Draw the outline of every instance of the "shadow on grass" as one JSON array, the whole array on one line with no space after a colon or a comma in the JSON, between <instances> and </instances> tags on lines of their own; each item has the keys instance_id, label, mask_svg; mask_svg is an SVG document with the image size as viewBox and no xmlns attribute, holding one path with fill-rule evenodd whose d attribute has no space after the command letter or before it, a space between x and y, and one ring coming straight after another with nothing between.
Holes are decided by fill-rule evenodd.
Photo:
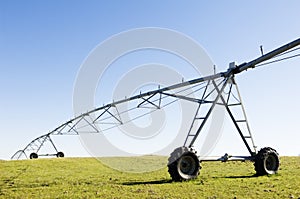
<instances>
[{"instance_id":1,"label":"shadow on grass","mask_svg":"<svg viewBox=\"0 0 300 199\"><path fill-rule=\"evenodd\" d=\"M224 178L234 179L245 178L255 178L260 177L256 174L252 175L246 175L232 176L226 176L221 178Z\"/></svg>"},{"instance_id":2,"label":"shadow on grass","mask_svg":"<svg viewBox=\"0 0 300 199\"><path fill-rule=\"evenodd\" d=\"M138 185L157 184L168 184L173 182L172 179L161 179L163 180L147 181L137 181L123 182L122 185ZM237 179L255 178L260 177L256 174L252 174L254 175L245 175L229 176L215 177L211 177L214 178ZM201 183L199 184L203 184L201 179ZM189 181L194 181L192 180L191 180Z\"/></svg>"},{"instance_id":3,"label":"shadow on grass","mask_svg":"<svg viewBox=\"0 0 300 199\"><path fill-rule=\"evenodd\" d=\"M132 182L125 182L121 184L123 185L138 185L153 184L165 184L172 183L172 180L170 179L162 179L164 180L149 181Z\"/></svg>"}]
</instances>

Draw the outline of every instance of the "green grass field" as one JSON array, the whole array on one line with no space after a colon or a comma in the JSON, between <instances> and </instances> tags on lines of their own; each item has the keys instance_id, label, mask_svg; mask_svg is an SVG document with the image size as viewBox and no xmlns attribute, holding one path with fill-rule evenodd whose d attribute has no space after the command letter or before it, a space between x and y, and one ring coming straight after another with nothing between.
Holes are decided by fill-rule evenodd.
<instances>
[{"instance_id":1,"label":"green grass field","mask_svg":"<svg viewBox=\"0 0 300 199\"><path fill-rule=\"evenodd\" d=\"M0 198L300 198L300 157L281 157L281 165L278 175L255 177L255 173L251 162L204 162L199 177L195 180L184 182L172 182L167 171L166 166L157 171L145 173L127 173L114 170L102 164L99 160L91 158L40 159L34 160L12 161L0 161ZM136 160L132 159L125 167L135 167ZM118 161L114 160L119 165Z\"/></svg>"}]
</instances>

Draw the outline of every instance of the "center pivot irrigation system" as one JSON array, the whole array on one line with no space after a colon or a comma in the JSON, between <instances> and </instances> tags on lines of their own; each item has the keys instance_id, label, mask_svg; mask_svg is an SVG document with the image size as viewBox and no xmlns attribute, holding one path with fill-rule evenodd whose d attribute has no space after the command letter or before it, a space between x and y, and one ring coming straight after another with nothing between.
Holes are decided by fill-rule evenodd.
<instances>
[{"instance_id":1,"label":"center pivot irrigation system","mask_svg":"<svg viewBox=\"0 0 300 199\"><path fill-rule=\"evenodd\" d=\"M51 156L64 157L64 153L58 151L51 137L57 135L79 135L82 129L89 128L89 133L102 133L107 130L120 126L146 115L145 113L134 118L125 120L124 114L139 108L144 108L150 105L153 111L163 108L179 100L186 100L197 105L195 113L185 140L183 140L183 145L175 149L171 154L168 160L168 170L172 179L176 181L187 180L195 178L200 174L200 161L253 161L257 175L275 174L279 168L279 156L275 149L268 147L262 148L257 152L249 126L238 88L235 79L235 75L252 68L272 63L299 56L300 54L295 54L291 56L286 56L290 53L300 49L296 48L300 43L300 38L263 55L247 63L240 64L230 63L227 71L187 81L170 86L144 93L105 105L78 116L70 120L59 126L52 131L33 140L22 150L17 151L11 158L16 159L27 158L34 159L40 156ZM216 106L223 106L229 115L237 131L250 154L249 156L232 156L227 154L217 158L211 158L199 157L193 147L196 140L203 130L207 122ZM41 154L41 148L47 143L53 146L55 153L49 154ZM123 111L119 111L119 106L130 101L135 103L134 107ZM239 110L241 114L235 114L235 110ZM198 97L194 97L196 92ZM168 101L167 98L172 99Z\"/></svg>"}]
</instances>

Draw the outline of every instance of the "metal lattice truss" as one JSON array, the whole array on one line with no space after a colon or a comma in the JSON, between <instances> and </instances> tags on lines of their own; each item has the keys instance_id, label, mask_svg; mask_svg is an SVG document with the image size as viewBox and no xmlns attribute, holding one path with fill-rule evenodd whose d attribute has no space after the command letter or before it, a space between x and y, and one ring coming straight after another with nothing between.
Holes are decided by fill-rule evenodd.
<instances>
[{"instance_id":1,"label":"metal lattice truss","mask_svg":"<svg viewBox=\"0 0 300 199\"><path fill-rule=\"evenodd\" d=\"M227 110L238 130L250 153L255 153L255 148L249 128L246 137L239 126L239 123L246 123L248 127L249 127L245 113L243 119L236 119L229 107L238 106L243 110L243 108L237 88L233 76L227 77L221 77L217 74L209 77L210 78L201 78L196 81L184 82L173 86L139 95L103 106L81 115L61 125L52 131L35 139L26 146L25 149L18 151L11 159L20 159L23 155L27 158L29 154L34 153L38 154L41 148L48 142L52 145L56 153L48 154L39 154L41 156L57 155L58 151L51 137L51 136L62 135L78 135L81 133L103 133L108 130L130 122L151 113L152 112L166 107L179 100L185 100L193 103L197 103L198 107L195 116L192 121L191 125L184 144L186 146L192 147L194 143L207 121L216 105L225 106ZM125 121L122 114L142 108L152 109L152 110ZM127 102L132 101L136 103L136 106L124 111L119 111L119 105ZM211 106L206 114L207 115L199 116L201 108L206 105ZM196 121L201 121L199 128L195 129L194 127ZM247 138L251 138L251 148L248 142ZM191 97L191 95L195 96L197 97ZM234 104L232 101L234 99Z\"/></svg>"},{"instance_id":2,"label":"metal lattice truss","mask_svg":"<svg viewBox=\"0 0 300 199\"><path fill-rule=\"evenodd\" d=\"M183 143L184 146L192 147L208 120L216 106L223 106L233 122L236 129L244 143L252 158L256 153L256 149L250 129L237 85L235 81L235 75L250 68L253 68L269 59L280 56L282 54L300 44L300 38L250 62L236 66L233 62L227 71L212 75L195 79L145 93L141 93L132 97L111 103L82 114L70 120L59 126L52 131L37 138L32 141L22 150L17 151L12 157L12 159L31 158L37 158L37 154L46 156L55 155L59 157L63 157L63 153L58 151L52 139L52 136L65 135L78 135L81 133L103 133L108 130L126 124L165 107L170 105L179 100L185 100L198 105L195 116L191 122L191 126ZM124 114L143 108L149 109L144 113L137 115L133 118L124 117ZM47 143L54 148L55 153L40 154L41 149ZM133 105L124 109L124 104L129 102ZM207 111L202 111L204 106L208 107ZM241 114L236 114L237 111Z\"/></svg>"}]
</instances>

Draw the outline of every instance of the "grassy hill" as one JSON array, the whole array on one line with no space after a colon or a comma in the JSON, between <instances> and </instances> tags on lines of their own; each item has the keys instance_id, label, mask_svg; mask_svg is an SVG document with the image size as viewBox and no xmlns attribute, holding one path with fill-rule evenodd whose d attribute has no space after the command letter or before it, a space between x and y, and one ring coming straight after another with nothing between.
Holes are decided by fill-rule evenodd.
<instances>
[{"instance_id":1,"label":"grassy hill","mask_svg":"<svg viewBox=\"0 0 300 199\"><path fill-rule=\"evenodd\" d=\"M171 182L166 166L155 172L141 173L127 173L114 170L104 165L96 159L90 158L39 159L35 160L13 161L0 161L0 198L300 198L300 157L281 157L281 166L278 174L270 176L255 177L254 174L253 164L249 162L229 162L225 163L217 162L203 162L200 177L192 181L184 182ZM134 168L136 160L132 160L129 165Z\"/></svg>"}]
</instances>

